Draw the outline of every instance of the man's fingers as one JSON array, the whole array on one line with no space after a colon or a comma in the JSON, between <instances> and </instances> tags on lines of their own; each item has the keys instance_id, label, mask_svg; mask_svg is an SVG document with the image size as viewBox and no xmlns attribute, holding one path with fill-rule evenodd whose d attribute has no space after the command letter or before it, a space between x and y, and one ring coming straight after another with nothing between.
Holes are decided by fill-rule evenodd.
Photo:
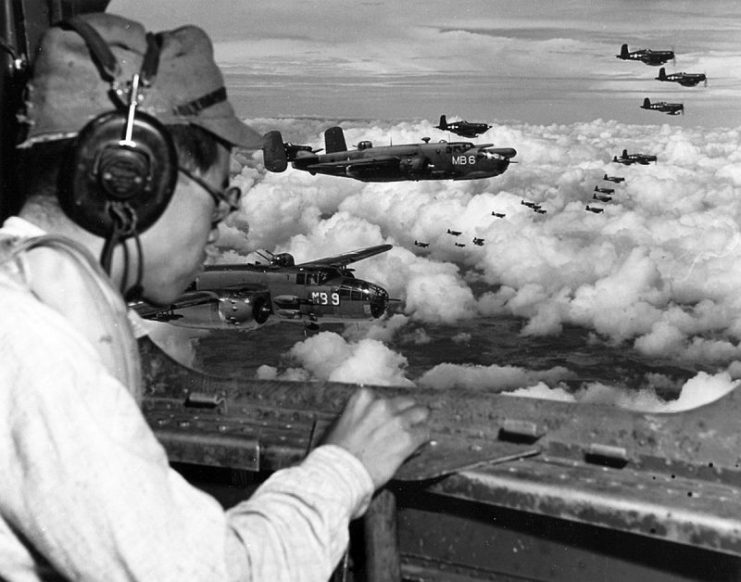
<instances>
[{"instance_id":1,"label":"man's fingers","mask_svg":"<svg viewBox=\"0 0 741 582\"><path fill-rule=\"evenodd\" d=\"M408 409L417 405L417 402L413 398L405 396L398 396L392 398L388 400L390 408L396 412L399 413L403 412Z\"/></svg>"}]
</instances>

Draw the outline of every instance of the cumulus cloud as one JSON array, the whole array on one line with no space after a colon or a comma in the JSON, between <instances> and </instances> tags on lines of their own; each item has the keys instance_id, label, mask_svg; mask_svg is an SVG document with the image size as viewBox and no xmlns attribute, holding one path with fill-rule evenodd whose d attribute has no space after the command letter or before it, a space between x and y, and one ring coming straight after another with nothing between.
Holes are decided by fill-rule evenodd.
<instances>
[{"instance_id":1,"label":"cumulus cloud","mask_svg":"<svg viewBox=\"0 0 741 582\"><path fill-rule=\"evenodd\" d=\"M419 378L417 382L423 387L438 388L470 388L484 391L499 392L545 383L551 386L572 378L573 374L563 367L555 367L548 370L536 371L513 366L504 366L494 365L488 366L466 365L459 365L443 363L434 367Z\"/></svg>"},{"instance_id":2,"label":"cumulus cloud","mask_svg":"<svg viewBox=\"0 0 741 582\"><path fill-rule=\"evenodd\" d=\"M394 352L378 340L364 339L350 343L338 334L331 332L321 332L316 335L294 345L288 353L289 359L300 364L303 369L310 373L312 379L363 384L410 386L414 384L403 374L407 363L406 358Z\"/></svg>"},{"instance_id":3,"label":"cumulus cloud","mask_svg":"<svg viewBox=\"0 0 741 582\"><path fill-rule=\"evenodd\" d=\"M678 412L698 407L716 400L737 387L741 381L731 379L730 372L725 371L712 375L701 371L682 386L678 398L667 401L659 396L654 388L637 390L612 386L597 382L587 384L577 391L567 391L562 387L553 388L543 382L531 387L522 388L504 393L508 395L564 401L600 404L646 412Z\"/></svg>"}]
</instances>

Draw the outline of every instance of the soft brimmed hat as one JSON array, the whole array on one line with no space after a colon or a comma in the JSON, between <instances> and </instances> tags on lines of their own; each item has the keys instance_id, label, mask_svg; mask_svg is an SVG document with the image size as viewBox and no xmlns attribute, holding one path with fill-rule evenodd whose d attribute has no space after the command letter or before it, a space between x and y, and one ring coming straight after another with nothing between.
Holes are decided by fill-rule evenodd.
<instances>
[{"instance_id":1,"label":"soft brimmed hat","mask_svg":"<svg viewBox=\"0 0 741 582\"><path fill-rule=\"evenodd\" d=\"M112 81L104 79L100 68L83 37L75 30L63 27L52 27L44 34L29 85L25 113L21 119L29 125L25 141L18 147L26 147L38 142L74 137L88 122L102 113L122 108L111 86L125 87L140 70L148 47L145 28L140 24L112 14L96 13L78 17L94 28L116 58L117 66ZM152 115L164 124L191 124L199 126L233 145L250 149L259 149L262 145L262 136L238 119L227 99L222 74L214 61L211 41L203 30L194 26L186 26L156 34L160 49L157 71L149 86L141 90L142 97L138 110Z\"/></svg>"}]
</instances>

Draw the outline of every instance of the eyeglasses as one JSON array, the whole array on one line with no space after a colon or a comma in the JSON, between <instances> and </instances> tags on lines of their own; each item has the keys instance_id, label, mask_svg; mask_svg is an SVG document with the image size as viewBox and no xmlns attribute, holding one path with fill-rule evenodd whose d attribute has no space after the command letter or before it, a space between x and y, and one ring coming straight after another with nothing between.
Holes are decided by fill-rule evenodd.
<instances>
[{"instance_id":1,"label":"eyeglasses","mask_svg":"<svg viewBox=\"0 0 741 582\"><path fill-rule=\"evenodd\" d=\"M213 199L215 207L211 217L211 223L215 225L221 222L231 213L239 209L239 205L242 193L240 188L236 186L232 186L222 190L218 190L209 185L207 182L186 168L180 166L178 170L202 187Z\"/></svg>"}]
</instances>

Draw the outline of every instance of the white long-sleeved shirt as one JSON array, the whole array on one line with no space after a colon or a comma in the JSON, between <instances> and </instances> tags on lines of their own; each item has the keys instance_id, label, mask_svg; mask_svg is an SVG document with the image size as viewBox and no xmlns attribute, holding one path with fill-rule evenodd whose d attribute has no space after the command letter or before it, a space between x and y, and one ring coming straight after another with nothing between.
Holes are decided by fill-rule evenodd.
<instances>
[{"instance_id":1,"label":"white long-sleeved shirt","mask_svg":"<svg viewBox=\"0 0 741 582\"><path fill-rule=\"evenodd\" d=\"M33 295L5 274L0 266L0 493L0 579L16 582L59 579L100 581L135 580L241 580L292 581L326 580L347 546L347 523L366 508L373 488L367 471L353 455L334 445L315 449L301 465L275 473L251 498L225 512L213 498L194 488L169 467L166 456L127 389L108 372L93 346L58 312L39 302ZM32 226L15 219L0 232L39 234Z\"/></svg>"}]
</instances>

